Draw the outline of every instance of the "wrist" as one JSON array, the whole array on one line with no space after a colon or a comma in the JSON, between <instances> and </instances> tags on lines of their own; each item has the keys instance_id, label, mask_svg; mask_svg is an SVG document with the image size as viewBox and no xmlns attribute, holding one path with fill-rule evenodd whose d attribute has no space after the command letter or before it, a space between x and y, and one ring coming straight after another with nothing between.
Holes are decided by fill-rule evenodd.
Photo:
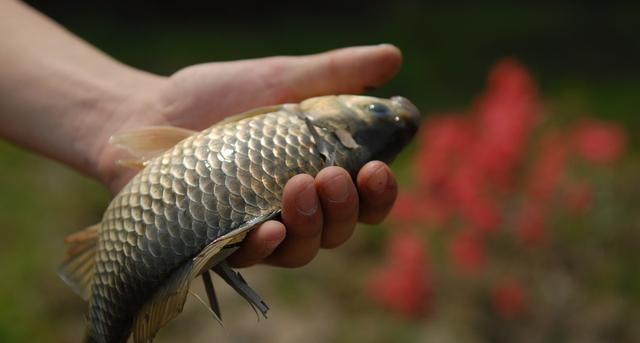
<instances>
[{"instance_id":1,"label":"wrist","mask_svg":"<svg viewBox=\"0 0 640 343\"><path fill-rule=\"evenodd\" d=\"M19 2L0 2L0 12L7 15L0 20L0 31L12 33L0 36L0 137L21 146L68 165L83 173L105 181L104 169L100 160L110 135L128 123L139 119L149 111L154 111L153 93L158 94L165 78L140 71L120 63L71 34L59 25Z\"/></svg>"},{"instance_id":2,"label":"wrist","mask_svg":"<svg viewBox=\"0 0 640 343\"><path fill-rule=\"evenodd\" d=\"M126 158L121 150L109 144L108 140L113 134L127 129L149 125L157 121L152 118L161 116L165 109L161 100L162 90L166 82L166 78L126 67L128 71L112 78L110 82L106 84L94 101L90 101L90 115L86 116L77 141L83 151L80 155L86 157L87 173L101 181L113 191L118 190L131 175L130 171L115 164L117 158Z\"/></svg>"}]
</instances>

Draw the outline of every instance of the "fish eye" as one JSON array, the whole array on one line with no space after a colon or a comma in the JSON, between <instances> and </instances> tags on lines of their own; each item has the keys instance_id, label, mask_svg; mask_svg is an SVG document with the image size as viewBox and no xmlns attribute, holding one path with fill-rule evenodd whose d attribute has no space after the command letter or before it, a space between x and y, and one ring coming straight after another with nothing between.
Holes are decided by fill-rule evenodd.
<instances>
[{"instance_id":1,"label":"fish eye","mask_svg":"<svg viewBox=\"0 0 640 343\"><path fill-rule=\"evenodd\" d=\"M390 110L386 105L379 103L373 103L366 106L367 111L377 116L385 116L389 115L391 111Z\"/></svg>"}]
</instances>

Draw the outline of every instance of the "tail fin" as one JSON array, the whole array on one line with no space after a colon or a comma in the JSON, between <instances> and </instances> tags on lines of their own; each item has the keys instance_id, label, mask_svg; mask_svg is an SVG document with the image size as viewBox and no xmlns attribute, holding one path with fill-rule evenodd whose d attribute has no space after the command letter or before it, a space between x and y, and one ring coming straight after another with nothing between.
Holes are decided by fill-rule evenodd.
<instances>
[{"instance_id":1,"label":"tail fin","mask_svg":"<svg viewBox=\"0 0 640 343\"><path fill-rule=\"evenodd\" d=\"M89 300L95 269L95 256L98 237L98 233L99 223L69 236L64 241L70 246L63 262L58 270L58 274L64 282L68 285L85 300Z\"/></svg>"}]
</instances>

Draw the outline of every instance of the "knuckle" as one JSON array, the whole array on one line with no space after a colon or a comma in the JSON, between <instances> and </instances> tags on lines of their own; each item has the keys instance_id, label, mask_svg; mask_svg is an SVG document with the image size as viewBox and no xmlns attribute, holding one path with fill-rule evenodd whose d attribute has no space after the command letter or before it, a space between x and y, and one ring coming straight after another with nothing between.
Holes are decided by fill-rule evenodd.
<instances>
[{"instance_id":1,"label":"knuckle","mask_svg":"<svg viewBox=\"0 0 640 343\"><path fill-rule=\"evenodd\" d=\"M307 216L296 213L292 216L290 215L285 218L284 223L287 228L288 228L287 233L300 238L311 238L317 236L321 233L322 229L323 221L320 216Z\"/></svg>"},{"instance_id":2,"label":"knuckle","mask_svg":"<svg viewBox=\"0 0 640 343\"><path fill-rule=\"evenodd\" d=\"M326 208L327 218L330 223L343 222L349 222L354 220L354 218L357 218L359 211L359 203L358 199L356 194L356 196L350 196L342 203L336 203L326 202Z\"/></svg>"}]
</instances>

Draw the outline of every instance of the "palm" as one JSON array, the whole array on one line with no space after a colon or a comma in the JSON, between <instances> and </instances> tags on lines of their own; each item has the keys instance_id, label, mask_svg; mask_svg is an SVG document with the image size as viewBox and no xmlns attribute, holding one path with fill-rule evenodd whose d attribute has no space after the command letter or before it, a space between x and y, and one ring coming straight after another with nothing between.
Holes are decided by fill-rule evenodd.
<instances>
[{"instance_id":1,"label":"palm","mask_svg":"<svg viewBox=\"0 0 640 343\"><path fill-rule=\"evenodd\" d=\"M295 95L283 87L279 87L274 84L269 84L267 80L274 77L275 66L273 62L269 60L260 61L245 61L225 63L214 63L192 66L179 71L170 78L164 93L165 101L170 104L169 109L162 119L166 119L171 125L190 128L196 130L201 130L230 115L236 114L257 107L295 100Z\"/></svg>"},{"instance_id":2,"label":"palm","mask_svg":"<svg viewBox=\"0 0 640 343\"><path fill-rule=\"evenodd\" d=\"M368 87L373 87L385 82L397 72L400 60L395 48L383 47L376 55L355 49L324 54L300 57L277 57L229 62L202 64L188 67L177 72L170 78L164 93L165 100L169 105L170 111L163 117L173 125L201 130L229 115L235 114L257 107L287 102L296 102L312 96L342 93L360 93Z\"/></svg>"},{"instance_id":3,"label":"palm","mask_svg":"<svg viewBox=\"0 0 640 343\"><path fill-rule=\"evenodd\" d=\"M159 82L157 88L149 91L155 105L145 109L123 109L125 120L105 129L112 133L138 127L154 125L169 125L201 131L228 116L257 107L286 102L296 102L312 96L343 93L359 93L368 88L380 85L395 75L400 66L401 59L398 49L389 45L375 47L349 48L316 55L297 57L278 57L190 66ZM336 247L349 238L358 220L371 223L380 221L389 210L396 194L395 180L386 166L379 162L362 167L355 184L347 181L340 190L335 181L337 177L350 178L344 169L333 167L323 170L315 179L308 175L298 175L288 182L283 195L282 222L267 222L249 235L238 252L230 257L231 264L245 266L261 262L266 262L283 266L299 266L308 263L321 247ZM135 173L114 165L113 160L122 153L112 147L105 147L100 161L102 177L112 190L118 191ZM306 194L319 205L313 214L304 214L297 210L301 194ZM338 191L348 194L339 202L331 201L331 194Z\"/></svg>"}]
</instances>

